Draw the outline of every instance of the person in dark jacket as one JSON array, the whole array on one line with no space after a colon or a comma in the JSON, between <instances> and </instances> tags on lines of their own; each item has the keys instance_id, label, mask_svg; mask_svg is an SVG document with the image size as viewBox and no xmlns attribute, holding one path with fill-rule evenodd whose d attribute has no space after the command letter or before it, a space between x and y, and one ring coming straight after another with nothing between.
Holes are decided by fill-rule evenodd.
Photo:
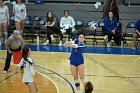
<instances>
[{"instance_id":1,"label":"person in dark jacket","mask_svg":"<svg viewBox=\"0 0 140 93\"><path fill-rule=\"evenodd\" d=\"M110 45L110 41L113 39L111 38L115 36L118 29L118 20L113 16L113 12L110 11L108 14L108 17L104 18L104 29L105 37L104 38L107 43L106 42L107 46L108 47L112 47Z\"/></svg>"}]
</instances>

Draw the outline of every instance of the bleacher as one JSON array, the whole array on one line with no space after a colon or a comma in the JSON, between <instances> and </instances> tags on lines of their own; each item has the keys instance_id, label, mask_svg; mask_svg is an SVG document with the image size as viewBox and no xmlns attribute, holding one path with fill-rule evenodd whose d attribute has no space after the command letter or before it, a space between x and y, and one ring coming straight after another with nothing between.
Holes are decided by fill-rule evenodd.
<instances>
[{"instance_id":1,"label":"bleacher","mask_svg":"<svg viewBox=\"0 0 140 93\"><path fill-rule=\"evenodd\" d=\"M138 5L139 6L140 5L140 1L138 0L125 0L125 4L130 5Z\"/></svg>"},{"instance_id":2,"label":"bleacher","mask_svg":"<svg viewBox=\"0 0 140 93\"><path fill-rule=\"evenodd\" d=\"M63 16L63 12L64 10L68 10L70 11L70 15L76 20L74 21L82 21L84 25L84 31L86 31L87 35L89 34L93 35L88 38L93 40L95 38L94 36L93 29L92 29L86 25L90 21L102 22L103 14L104 10L104 6L103 5L98 8L97 10L94 6L94 5L97 1L102 3L103 4L105 0L41 0L46 3L44 4L35 4L33 3L37 0L29 0L29 2L30 3L26 4L27 9L27 13L30 18L32 19L36 16L42 17L40 18L43 20L45 20L45 18L47 11L52 11L58 19L59 21L62 16ZM123 5L120 5L119 8L119 12L120 20L119 20L122 24L124 34L126 29L128 23L132 22L136 22L140 17L140 16L137 15L140 13L140 4L139 6L140 1L138 0L125 0ZM12 5L8 4L8 5L10 9L10 13L12 17L13 14L12 9ZM128 32L133 33L134 31L134 27L132 31L132 29L127 29ZM96 30L102 32L102 27L100 27ZM101 34L99 36L103 34L101 32Z\"/></svg>"},{"instance_id":3,"label":"bleacher","mask_svg":"<svg viewBox=\"0 0 140 93\"><path fill-rule=\"evenodd\" d=\"M40 18L43 20L45 20L45 18L47 11L52 11L58 19L59 21L60 19L63 15L63 11L65 10L69 10L70 11L70 15L76 20L74 21L82 21L85 26L89 21L93 21L93 20L98 22L99 21L103 18L103 6L102 6L97 9L95 9L94 4L94 3L99 0L72 0L70 0L68 3L67 0L50 0L52 2L47 1L48 3L42 4L38 4L30 3L26 4L27 10L27 15L32 19L36 16L42 17ZM12 5L9 4L8 7L9 7L11 16L13 15L12 9ZM89 27L86 28L88 29L86 30L91 31ZM80 2L82 3L74 3L76 2ZM62 1L66 1L64 2L62 4ZM83 3L81 2L85 2L86 3ZM100 1L103 2L103 0ZM31 0L30 2L32 2ZM70 2L72 3L69 3Z\"/></svg>"}]
</instances>

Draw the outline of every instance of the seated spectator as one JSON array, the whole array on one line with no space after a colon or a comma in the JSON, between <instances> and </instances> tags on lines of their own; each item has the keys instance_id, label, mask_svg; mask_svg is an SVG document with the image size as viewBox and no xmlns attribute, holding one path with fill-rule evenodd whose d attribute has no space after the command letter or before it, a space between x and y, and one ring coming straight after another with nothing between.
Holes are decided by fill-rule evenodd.
<instances>
[{"instance_id":1,"label":"seated spectator","mask_svg":"<svg viewBox=\"0 0 140 93\"><path fill-rule=\"evenodd\" d=\"M138 37L140 37L140 21L139 19L136 23L136 29L134 34L133 35L133 46L132 50L136 50L136 42Z\"/></svg>"},{"instance_id":2,"label":"seated spectator","mask_svg":"<svg viewBox=\"0 0 140 93\"><path fill-rule=\"evenodd\" d=\"M46 25L45 25L47 29L47 39L45 43L42 44L45 45L52 44L51 40L54 40L54 38L52 34L55 33L59 35L60 41L58 45L58 46L62 46L62 42L63 36L60 30L60 27L57 26L57 22L56 17L52 14L53 13L49 11L47 14L46 19Z\"/></svg>"},{"instance_id":3,"label":"seated spectator","mask_svg":"<svg viewBox=\"0 0 140 93\"><path fill-rule=\"evenodd\" d=\"M107 47L111 47L110 42L112 39L113 36L114 38L114 40L116 44L119 44L119 38L121 38L121 36L116 38L115 37L119 34L120 34L121 31L118 29L118 23L117 19L113 16L113 12L110 11L108 14L108 17L104 18L104 27L105 31L104 29L105 37L104 38L106 43Z\"/></svg>"},{"instance_id":4,"label":"seated spectator","mask_svg":"<svg viewBox=\"0 0 140 93\"><path fill-rule=\"evenodd\" d=\"M84 85L85 92L83 93L92 93L93 89L93 84L90 82L86 82Z\"/></svg>"},{"instance_id":5,"label":"seated spectator","mask_svg":"<svg viewBox=\"0 0 140 93\"><path fill-rule=\"evenodd\" d=\"M72 32L75 31L75 26L76 24L73 18L74 17L69 16L69 11L68 10L64 10L64 17L61 18L60 22L60 26L62 29L61 28L62 33L65 33L69 35L69 38L72 38Z\"/></svg>"}]
</instances>

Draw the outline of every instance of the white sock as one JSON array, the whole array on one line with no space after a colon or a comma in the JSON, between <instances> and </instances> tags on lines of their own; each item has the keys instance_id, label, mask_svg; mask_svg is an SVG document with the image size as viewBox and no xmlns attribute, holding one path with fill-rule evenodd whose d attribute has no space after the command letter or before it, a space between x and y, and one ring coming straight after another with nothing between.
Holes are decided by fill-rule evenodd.
<instances>
[{"instance_id":1,"label":"white sock","mask_svg":"<svg viewBox=\"0 0 140 93\"><path fill-rule=\"evenodd\" d=\"M52 39L53 37L53 35L49 35L51 36Z\"/></svg>"},{"instance_id":2,"label":"white sock","mask_svg":"<svg viewBox=\"0 0 140 93\"><path fill-rule=\"evenodd\" d=\"M51 39L54 40L54 39L53 35L50 35Z\"/></svg>"},{"instance_id":3,"label":"white sock","mask_svg":"<svg viewBox=\"0 0 140 93\"><path fill-rule=\"evenodd\" d=\"M45 43L49 43L49 39L48 41L47 39Z\"/></svg>"},{"instance_id":4,"label":"white sock","mask_svg":"<svg viewBox=\"0 0 140 93\"><path fill-rule=\"evenodd\" d=\"M61 43L62 43L62 41L58 42Z\"/></svg>"},{"instance_id":5,"label":"white sock","mask_svg":"<svg viewBox=\"0 0 140 93\"><path fill-rule=\"evenodd\" d=\"M105 35L104 39L107 39L108 37L108 35Z\"/></svg>"},{"instance_id":6,"label":"white sock","mask_svg":"<svg viewBox=\"0 0 140 93\"><path fill-rule=\"evenodd\" d=\"M58 46L62 46L62 41L60 41L58 45Z\"/></svg>"}]
</instances>

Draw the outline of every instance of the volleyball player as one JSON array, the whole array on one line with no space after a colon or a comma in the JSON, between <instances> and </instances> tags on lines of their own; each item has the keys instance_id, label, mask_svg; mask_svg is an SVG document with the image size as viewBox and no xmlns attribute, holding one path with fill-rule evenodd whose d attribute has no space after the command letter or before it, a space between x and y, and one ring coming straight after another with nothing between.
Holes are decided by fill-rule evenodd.
<instances>
[{"instance_id":1,"label":"volleyball player","mask_svg":"<svg viewBox=\"0 0 140 93\"><path fill-rule=\"evenodd\" d=\"M30 51L29 47L25 46L22 50L22 59L19 65L17 66L21 67L23 64L24 68L24 72L22 82L26 84L28 86L30 93L37 93L38 91L38 90L34 82L33 78L35 74L34 67L33 69L34 62L32 58L31 57L31 49Z\"/></svg>"},{"instance_id":2,"label":"volleyball player","mask_svg":"<svg viewBox=\"0 0 140 93\"><path fill-rule=\"evenodd\" d=\"M2 43L2 37L4 33L4 43L5 43L8 37L7 26L8 28L9 22L9 10L7 6L5 4L4 6L3 0L0 0L0 47Z\"/></svg>"},{"instance_id":3,"label":"volleyball player","mask_svg":"<svg viewBox=\"0 0 140 93\"><path fill-rule=\"evenodd\" d=\"M85 40L85 38L83 34L79 34L78 38L77 38L73 41L68 42L64 43L64 47L71 47L72 49L71 55L69 59L70 59L70 66L71 72L73 76L76 88L78 92L79 93L81 93L80 88L80 82L78 80L78 72L80 76L80 78L83 84L85 83L84 77L85 79L84 72L84 59L82 54L83 52L83 50L85 46L84 42Z\"/></svg>"},{"instance_id":4,"label":"volleyball player","mask_svg":"<svg viewBox=\"0 0 140 93\"><path fill-rule=\"evenodd\" d=\"M92 93L93 89L93 84L90 82L86 82L84 85L84 93Z\"/></svg>"},{"instance_id":5,"label":"volleyball player","mask_svg":"<svg viewBox=\"0 0 140 93\"><path fill-rule=\"evenodd\" d=\"M25 4L22 3L21 0L16 0L16 4L13 5L13 11L15 15L15 19L16 29L20 31L21 35L22 35L25 23L25 20L27 15L26 11L26 7Z\"/></svg>"}]
</instances>

